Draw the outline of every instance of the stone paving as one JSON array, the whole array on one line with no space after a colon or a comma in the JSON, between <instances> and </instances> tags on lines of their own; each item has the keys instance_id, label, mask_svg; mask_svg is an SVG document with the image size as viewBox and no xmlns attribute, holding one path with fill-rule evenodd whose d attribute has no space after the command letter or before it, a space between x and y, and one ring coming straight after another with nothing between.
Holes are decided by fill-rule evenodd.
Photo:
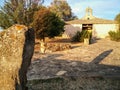
<instances>
[{"instance_id":1,"label":"stone paving","mask_svg":"<svg viewBox=\"0 0 120 90\"><path fill-rule=\"evenodd\" d=\"M51 52L52 53L46 52L45 54L41 54L37 52L34 53L33 60L31 65L28 71L28 73L27 75L29 80L34 79L45 79L57 77L64 76L72 76L91 77L113 77L118 79L119 78L120 80L120 42L110 41L112 40L106 39L103 39L95 41L97 42L89 45L77 44L70 44L72 45L72 49L67 50L63 51Z\"/></svg>"}]
</instances>

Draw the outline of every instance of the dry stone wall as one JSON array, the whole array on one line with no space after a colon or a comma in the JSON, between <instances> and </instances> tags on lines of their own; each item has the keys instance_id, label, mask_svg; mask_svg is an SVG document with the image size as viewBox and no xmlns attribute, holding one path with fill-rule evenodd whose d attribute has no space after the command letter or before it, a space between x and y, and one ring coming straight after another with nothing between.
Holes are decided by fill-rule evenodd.
<instances>
[{"instance_id":1,"label":"dry stone wall","mask_svg":"<svg viewBox=\"0 0 120 90\"><path fill-rule=\"evenodd\" d=\"M61 43L48 43L46 47L46 49L52 51L50 52L61 51L71 49L71 44Z\"/></svg>"}]
</instances>

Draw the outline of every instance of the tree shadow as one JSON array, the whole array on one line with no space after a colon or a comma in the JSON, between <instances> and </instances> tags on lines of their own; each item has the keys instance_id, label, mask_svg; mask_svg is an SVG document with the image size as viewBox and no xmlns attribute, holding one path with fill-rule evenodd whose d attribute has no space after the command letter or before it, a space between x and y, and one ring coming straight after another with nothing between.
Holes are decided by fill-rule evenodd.
<instances>
[{"instance_id":1,"label":"tree shadow","mask_svg":"<svg viewBox=\"0 0 120 90\"><path fill-rule=\"evenodd\" d=\"M28 72L28 79L40 78L43 79L43 77L46 78L52 78L56 77L58 72L61 71L65 71L65 73L61 76L70 76L87 77L102 77L107 78L105 77L109 78L107 77L120 79L120 67L118 66L110 65L100 64L98 64L114 50L111 49L106 51L105 51L98 56L94 59L90 63L81 61L79 59L78 61L74 60L59 59L59 57L63 56L63 54L50 54L45 57L41 58L42 59L38 59L34 61L33 61Z\"/></svg>"},{"instance_id":2,"label":"tree shadow","mask_svg":"<svg viewBox=\"0 0 120 90\"><path fill-rule=\"evenodd\" d=\"M89 63L92 64L98 64L105 58L114 50L112 49L105 51L99 55L94 59L93 58L92 62Z\"/></svg>"},{"instance_id":3,"label":"tree shadow","mask_svg":"<svg viewBox=\"0 0 120 90\"><path fill-rule=\"evenodd\" d=\"M39 82L39 84L38 83L33 85L34 84L32 84L27 83L32 86L28 86L31 87L35 88L35 86L39 85L46 85L46 82L48 86L48 81L49 80L51 80L51 82L49 82L49 84L54 83L54 80L56 80L56 78L63 78L62 80L64 79L65 80L60 83L57 82L61 82L57 79L57 80L55 83L62 88L59 90L63 90L64 85L70 87L70 84L76 86L74 87L79 87L79 85L85 87L89 86L92 88L96 88L92 90L98 90L99 86L100 87L103 89L99 89L99 90L103 90L104 88L103 84L104 85L109 89L106 90L118 90L120 82L116 82L120 80L120 66L108 65L102 64L98 64L105 58L114 50L112 49L105 51L104 52L100 54L96 57L89 63L90 62L84 62L80 60L80 59L76 61L77 60L69 60L64 58L60 58L65 55L63 54L55 54L57 53L46 54L45 57L39 59L34 60L29 68L27 75L28 82L29 81L37 80L35 81L37 82L40 80L44 80L44 84ZM88 90L90 89L65 89L64 90ZM59 88L57 86L53 86L50 90L52 90L55 88ZM48 90L43 88L40 90ZM113 88L116 87L117 87L117 89ZM47 86L43 86L41 87L45 87ZM81 83L84 82L84 84ZM105 84L102 83L105 82ZM37 86L39 87L41 86ZM37 88L36 90L38 90ZM55 89L57 90L59 89ZM92 86L93 85L95 86ZM102 87L103 85L103 88Z\"/></svg>"}]
</instances>

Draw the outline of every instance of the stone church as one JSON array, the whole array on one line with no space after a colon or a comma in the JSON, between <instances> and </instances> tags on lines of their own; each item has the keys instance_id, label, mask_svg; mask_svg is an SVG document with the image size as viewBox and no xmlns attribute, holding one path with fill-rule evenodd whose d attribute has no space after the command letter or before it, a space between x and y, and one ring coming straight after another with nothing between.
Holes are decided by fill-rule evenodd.
<instances>
[{"instance_id":1,"label":"stone church","mask_svg":"<svg viewBox=\"0 0 120 90\"><path fill-rule=\"evenodd\" d=\"M65 32L63 36L66 37L73 37L77 31L88 30L92 30L92 36L95 37L100 38L104 38L108 36L108 32L112 30L113 31L115 31L119 29L119 25L116 21L112 20L108 20L100 18L93 16L93 12L91 8L89 7L85 9L87 10L86 11L85 16L80 19L76 20L74 20L66 22L65 28Z\"/></svg>"}]
</instances>

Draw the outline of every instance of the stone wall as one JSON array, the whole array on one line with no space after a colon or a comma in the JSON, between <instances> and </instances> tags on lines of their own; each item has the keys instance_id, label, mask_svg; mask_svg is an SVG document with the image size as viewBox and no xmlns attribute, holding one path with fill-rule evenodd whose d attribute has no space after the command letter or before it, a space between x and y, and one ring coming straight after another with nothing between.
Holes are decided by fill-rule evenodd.
<instances>
[{"instance_id":1,"label":"stone wall","mask_svg":"<svg viewBox=\"0 0 120 90\"><path fill-rule=\"evenodd\" d=\"M77 31L82 31L82 24L72 24L70 25L65 25L65 31L63 35L63 37L67 38L71 38L75 35Z\"/></svg>"},{"instance_id":2,"label":"stone wall","mask_svg":"<svg viewBox=\"0 0 120 90\"><path fill-rule=\"evenodd\" d=\"M27 82L26 74L27 72L27 68L29 67L33 53L34 49L34 30L32 29L28 29L26 26L22 25L13 25L13 26L1 32L0 33L0 90L27 90L26 84Z\"/></svg>"},{"instance_id":3,"label":"stone wall","mask_svg":"<svg viewBox=\"0 0 120 90\"><path fill-rule=\"evenodd\" d=\"M46 50L48 50L52 52L59 51L67 50L71 49L71 44L63 43L47 43L46 48Z\"/></svg>"}]
</instances>

